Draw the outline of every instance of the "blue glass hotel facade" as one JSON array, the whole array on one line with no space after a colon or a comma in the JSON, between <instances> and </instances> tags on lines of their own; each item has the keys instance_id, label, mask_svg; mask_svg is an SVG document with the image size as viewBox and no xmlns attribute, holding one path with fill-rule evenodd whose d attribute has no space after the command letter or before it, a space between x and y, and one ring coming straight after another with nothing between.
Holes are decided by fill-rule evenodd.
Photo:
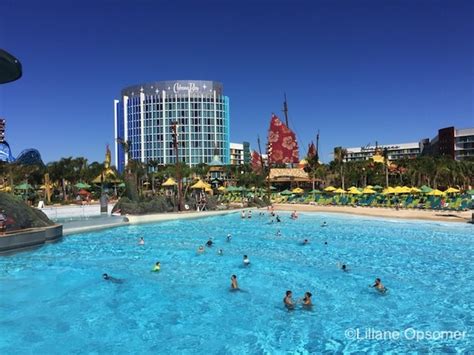
<instances>
[{"instance_id":1,"label":"blue glass hotel facade","mask_svg":"<svg viewBox=\"0 0 474 355\"><path fill-rule=\"evenodd\" d=\"M124 169L129 158L145 163L154 160L161 164L174 164L176 160L173 145L172 126L173 122L178 123L179 159L190 166L211 162L216 152L219 157L224 164L230 164L229 109L229 98L223 94L223 87L221 83L213 81L185 80L177 81L163 81L131 86L122 90L120 100L114 100L115 165L121 173ZM129 150L128 157L119 141L128 142Z\"/></svg>"}]
</instances>

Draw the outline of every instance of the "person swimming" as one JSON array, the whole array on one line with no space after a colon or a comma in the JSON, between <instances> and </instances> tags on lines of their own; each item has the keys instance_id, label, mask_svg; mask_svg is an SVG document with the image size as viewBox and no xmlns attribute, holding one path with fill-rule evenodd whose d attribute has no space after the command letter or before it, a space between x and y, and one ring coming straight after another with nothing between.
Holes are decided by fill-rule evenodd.
<instances>
[{"instance_id":1,"label":"person swimming","mask_svg":"<svg viewBox=\"0 0 474 355\"><path fill-rule=\"evenodd\" d=\"M154 266L152 270L150 271L155 272L159 272L161 270L161 266L159 261L157 261Z\"/></svg>"},{"instance_id":2,"label":"person swimming","mask_svg":"<svg viewBox=\"0 0 474 355\"><path fill-rule=\"evenodd\" d=\"M231 234L228 234L227 237L227 242L230 242L232 238Z\"/></svg>"},{"instance_id":3,"label":"person swimming","mask_svg":"<svg viewBox=\"0 0 474 355\"><path fill-rule=\"evenodd\" d=\"M250 265L250 261L247 255L244 255L243 258L243 262L244 266L246 266Z\"/></svg>"},{"instance_id":4,"label":"person swimming","mask_svg":"<svg viewBox=\"0 0 474 355\"><path fill-rule=\"evenodd\" d=\"M212 239L210 237L209 239L206 243L207 248L208 247L212 247L213 243Z\"/></svg>"},{"instance_id":5,"label":"person swimming","mask_svg":"<svg viewBox=\"0 0 474 355\"><path fill-rule=\"evenodd\" d=\"M297 219L298 217L296 210L294 210L291 215L290 218L293 219Z\"/></svg>"},{"instance_id":6,"label":"person swimming","mask_svg":"<svg viewBox=\"0 0 474 355\"><path fill-rule=\"evenodd\" d=\"M221 256L223 256L223 250L221 249L218 250L218 255Z\"/></svg>"},{"instance_id":7,"label":"person swimming","mask_svg":"<svg viewBox=\"0 0 474 355\"><path fill-rule=\"evenodd\" d=\"M113 282L114 283L123 283L123 280L116 278L111 276L106 273L105 272L102 276L104 280Z\"/></svg>"},{"instance_id":8,"label":"person swimming","mask_svg":"<svg viewBox=\"0 0 474 355\"><path fill-rule=\"evenodd\" d=\"M205 250L203 246L199 246L197 250L197 253L200 254L204 253L205 251Z\"/></svg>"},{"instance_id":9,"label":"person swimming","mask_svg":"<svg viewBox=\"0 0 474 355\"><path fill-rule=\"evenodd\" d=\"M241 217L243 220L246 216L244 209L241 213Z\"/></svg>"},{"instance_id":10,"label":"person swimming","mask_svg":"<svg viewBox=\"0 0 474 355\"><path fill-rule=\"evenodd\" d=\"M311 297L312 297L312 293L308 292L306 292L304 296L301 301L302 301L303 305L303 307L308 307L308 308L312 306L312 302Z\"/></svg>"},{"instance_id":11,"label":"person swimming","mask_svg":"<svg viewBox=\"0 0 474 355\"><path fill-rule=\"evenodd\" d=\"M284 296L283 302L286 308L290 310L290 309L294 309L295 305L292 298L292 292L291 290L287 290L286 293L285 298Z\"/></svg>"},{"instance_id":12,"label":"person swimming","mask_svg":"<svg viewBox=\"0 0 474 355\"><path fill-rule=\"evenodd\" d=\"M281 221L278 215L276 217L276 222L281 222Z\"/></svg>"},{"instance_id":13,"label":"person swimming","mask_svg":"<svg viewBox=\"0 0 474 355\"><path fill-rule=\"evenodd\" d=\"M302 245L306 245L309 244L309 240L308 239L304 239L304 242L303 240Z\"/></svg>"},{"instance_id":14,"label":"person swimming","mask_svg":"<svg viewBox=\"0 0 474 355\"><path fill-rule=\"evenodd\" d=\"M250 218L248 219L252 218L252 212L250 209L247 214L247 218Z\"/></svg>"},{"instance_id":15,"label":"person swimming","mask_svg":"<svg viewBox=\"0 0 474 355\"><path fill-rule=\"evenodd\" d=\"M277 230L276 236L278 236L278 237L282 235L280 230Z\"/></svg>"},{"instance_id":16,"label":"person swimming","mask_svg":"<svg viewBox=\"0 0 474 355\"><path fill-rule=\"evenodd\" d=\"M236 275L232 275L231 278L231 290L239 290L238 282L237 281L237 277Z\"/></svg>"},{"instance_id":17,"label":"person swimming","mask_svg":"<svg viewBox=\"0 0 474 355\"><path fill-rule=\"evenodd\" d=\"M323 221L323 224L322 222L321 227L326 227L327 225L326 221Z\"/></svg>"},{"instance_id":18,"label":"person swimming","mask_svg":"<svg viewBox=\"0 0 474 355\"><path fill-rule=\"evenodd\" d=\"M144 239L145 238L141 237L140 236L139 245L144 245L145 243Z\"/></svg>"},{"instance_id":19,"label":"person swimming","mask_svg":"<svg viewBox=\"0 0 474 355\"><path fill-rule=\"evenodd\" d=\"M388 289L383 285L380 278L376 278L374 284L370 286L370 287L374 288L381 293L386 293Z\"/></svg>"},{"instance_id":20,"label":"person swimming","mask_svg":"<svg viewBox=\"0 0 474 355\"><path fill-rule=\"evenodd\" d=\"M346 264L342 264L341 266L341 270L344 272L348 272L349 271L347 265Z\"/></svg>"}]
</instances>

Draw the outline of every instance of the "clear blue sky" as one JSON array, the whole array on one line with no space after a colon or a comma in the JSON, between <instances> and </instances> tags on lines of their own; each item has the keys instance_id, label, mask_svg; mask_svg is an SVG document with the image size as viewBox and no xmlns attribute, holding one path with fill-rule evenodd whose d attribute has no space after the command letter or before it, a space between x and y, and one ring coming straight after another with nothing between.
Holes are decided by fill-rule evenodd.
<instances>
[{"instance_id":1,"label":"clear blue sky","mask_svg":"<svg viewBox=\"0 0 474 355\"><path fill-rule=\"evenodd\" d=\"M63 156L86 156L90 161L103 159L106 142L113 145L113 102L124 86L156 80L197 79L221 81L231 101L231 142L250 141L254 147L258 133L265 142L271 112L281 113L283 93L287 93L290 112L290 126L296 130L303 153L319 127L321 134L321 158L329 162L334 145L359 146L377 141L381 144L410 142L435 135L440 128L453 125L460 128L474 126L473 64L474 2L453 0L357 1L318 0L300 1L205 1L108 0L86 1L42 1L2 0L0 4L0 46L17 56L23 64L24 76L20 81L0 87L0 116L7 119L7 136L15 155L28 146L39 149L45 161L56 160Z\"/></svg>"}]
</instances>

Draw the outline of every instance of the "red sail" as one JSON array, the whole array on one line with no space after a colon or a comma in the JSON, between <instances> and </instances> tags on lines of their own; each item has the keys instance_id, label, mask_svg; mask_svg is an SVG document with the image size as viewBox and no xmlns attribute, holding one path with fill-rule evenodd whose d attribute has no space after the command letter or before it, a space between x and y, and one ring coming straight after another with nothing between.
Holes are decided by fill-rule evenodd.
<instances>
[{"instance_id":1,"label":"red sail","mask_svg":"<svg viewBox=\"0 0 474 355\"><path fill-rule=\"evenodd\" d=\"M292 131L284 124L280 120L276 115L272 114L268 136L268 158L269 164L280 164L299 163L299 157L298 146L295 133Z\"/></svg>"},{"instance_id":2,"label":"red sail","mask_svg":"<svg viewBox=\"0 0 474 355\"><path fill-rule=\"evenodd\" d=\"M251 165L253 172L258 173L262 170L262 162L261 157L259 153L255 151L253 151L251 157Z\"/></svg>"}]
</instances>

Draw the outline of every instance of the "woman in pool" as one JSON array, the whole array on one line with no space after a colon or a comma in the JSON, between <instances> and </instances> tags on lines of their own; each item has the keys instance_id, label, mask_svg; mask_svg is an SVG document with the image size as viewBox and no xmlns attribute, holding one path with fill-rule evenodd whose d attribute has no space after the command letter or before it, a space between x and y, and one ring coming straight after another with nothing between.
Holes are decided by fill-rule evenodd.
<instances>
[{"instance_id":1,"label":"woman in pool","mask_svg":"<svg viewBox=\"0 0 474 355\"><path fill-rule=\"evenodd\" d=\"M292 213L290 218L295 220L296 218L297 220L298 216L296 211L295 209Z\"/></svg>"},{"instance_id":2,"label":"woman in pool","mask_svg":"<svg viewBox=\"0 0 474 355\"><path fill-rule=\"evenodd\" d=\"M199 254L205 253L203 252L205 251L203 246L199 246L198 250L197 251L198 255Z\"/></svg>"},{"instance_id":3,"label":"woman in pool","mask_svg":"<svg viewBox=\"0 0 474 355\"><path fill-rule=\"evenodd\" d=\"M144 239L145 238L141 237L140 236L139 245L144 245L145 243Z\"/></svg>"},{"instance_id":4,"label":"woman in pool","mask_svg":"<svg viewBox=\"0 0 474 355\"><path fill-rule=\"evenodd\" d=\"M250 261L247 255L245 255L244 254L243 259L244 266L248 266L250 265Z\"/></svg>"},{"instance_id":5,"label":"woman in pool","mask_svg":"<svg viewBox=\"0 0 474 355\"><path fill-rule=\"evenodd\" d=\"M294 303L292 297L292 292L291 290L287 290L286 293L285 298L284 296L283 302L286 308L289 309L294 309L295 304Z\"/></svg>"},{"instance_id":6,"label":"woman in pool","mask_svg":"<svg viewBox=\"0 0 474 355\"><path fill-rule=\"evenodd\" d=\"M231 290L239 290L238 284L237 281L237 277L236 275L232 275L231 278Z\"/></svg>"},{"instance_id":7,"label":"woman in pool","mask_svg":"<svg viewBox=\"0 0 474 355\"><path fill-rule=\"evenodd\" d=\"M230 242L232 238L231 234L228 234L227 237L227 242Z\"/></svg>"},{"instance_id":8,"label":"woman in pool","mask_svg":"<svg viewBox=\"0 0 474 355\"><path fill-rule=\"evenodd\" d=\"M388 289L381 283L381 279L380 278L376 278L374 284L375 285L369 286L373 288L374 288L381 293L386 293Z\"/></svg>"},{"instance_id":9,"label":"woman in pool","mask_svg":"<svg viewBox=\"0 0 474 355\"><path fill-rule=\"evenodd\" d=\"M309 240L308 239L304 239L304 242L303 240L302 245L306 245L309 244Z\"/></svg>"},{"instance_id":10,"label":"woman in pool","mask_svg":"<svg viewBox=\"0 0 474 355\"><path fill-rule=\"evenodd\" d=\"M304 296L301 300L303 304L303 307L308 307L308 308L312 306L312 299L311 301L312 294L310 292L306 292Z\"/></svg>"},{"instance_id":11,"label":"woman in pool","mask_svg":"<svg viewBox=\"0 0 474 355\"><path fill-rule=\"evenodd\" d=\"M241 217L243 220L246 216L244 209L241 213Z\"/></svg>"},{"instance_id":12,"label":"woman in pool","mask_svg":"<svg viewBox=\"0 0 474 355\"><path fill-rule=\"evenodd\" d=\"M221 249L218 250L218 255L221 256L223 256L223 250Z\"/></svg>"},{"instance_id":13,"label":"woman in pool","mask_svg":"<svg viewBox=\"0 0 474 355\"><path fill-rule=\"evenodd\" d=\"M206 244L208 247L212 247L213 243L212 239L210 237L209 239L206 243Z\"/></svg>"}]
</instances>

